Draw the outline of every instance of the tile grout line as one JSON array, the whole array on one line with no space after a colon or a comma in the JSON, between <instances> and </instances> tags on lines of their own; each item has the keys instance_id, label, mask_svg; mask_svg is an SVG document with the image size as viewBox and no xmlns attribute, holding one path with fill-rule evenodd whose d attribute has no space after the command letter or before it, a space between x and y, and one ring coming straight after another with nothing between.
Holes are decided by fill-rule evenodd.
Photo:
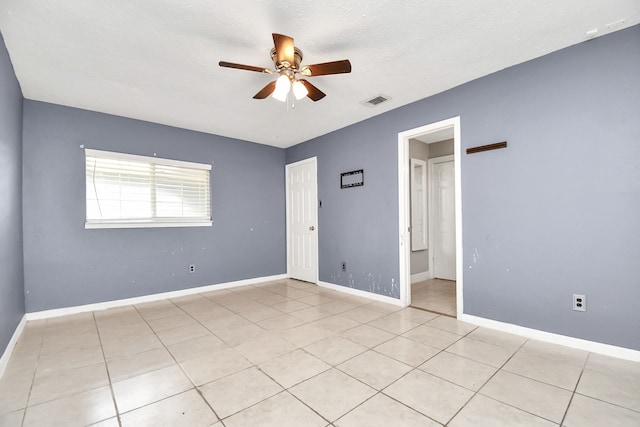
<instances>
[{"instance_id":1,"label":"tile grout line","mask_svg":"<svg viewBox=\"0 0 640 427\"><path fill-rule=\"evenodd\" d=\"M535 379L527 377L523 375L503 370L504 366L519 352L520 352L526 343L533 339L526 339L501 367L476 391L472 397L458 412L459 413L475 396L479 394L484 397L490 399L531 415L556 424L556 422L513 405L493 398L480 393L481 389L496 375L501 371L509 373L523 378L563 390L568 391L567 389ZM565 413L559 426L561 426L563 422L573 397L574 391L570 400L565 409ZM583 364L583 371L586 364L586 358ZM552 360L542 356L541 358L548 360ZM577 388L579 380L577 380L575 388ZM457 414L449 421L450 423L453 419ZM530 353L524 352L526 354ZM582 371L580 377L582 376Z\"/></svg>"},{"instance_id":2,"label":"tile grout line","mask_svg":"<svg viewBox=\"0 0 640 427\"><path fill-rule=\"evenodd\" d=\"M245 408L243 408L238 411L223 418L219 417L218 415L206 399L202 394L200 390L196 386L196 389L203 399L212 410L220 422L224 425L224 420L229 418L233 416L238 413L257 405L283 392L286 392L311 410L323 419L331 424L331 422L324 417L318 413L312 408L299 399L292 393L289 390L291 387L286 388L279 383L273 378L261 369L258 364L253 362L254 361L249 360L252 366L241 370L240 372L250 369L255 368L281 387L282 390L275 394L259 401ZM289 354L299 349L303 351L313 357L315 356L307 352L303 348L299 348L296 344L289 343L296 346L296 348L284 354ZM235 314L240 316L245 319L249 321L253 324L260 327L257 323L241 315L242 314L229 309L231 311ZM230 376L236 373L232 373L219 378L206 384L209 384L219 380ZM283 354L270 359L259 363L264 363L274 359L283 356ZM312 378L321 374L332 368L333 366L329 364L330 368L324 371L313 376ZM273 332L265 329L265 333L271 333ZM256 301L250 298L245 298L251 301ZM299 326L308 324L310 322L306 322ZM278 293L272 292L275 295L279 295ZM272 306L264 305L267 307L271 307ZM229 347L233 349L235 347ZM288 313L282 313L285 314L290 314ZM203 324L202 326L206 328ZM225 308L227 307L222 306Z\"/></svg>"},{"instance_id":3,"label":"tile grout line","mask_svg":"<svg viewBox=\"0 0 640 427\"><path fill-rule=\"evenodd\" d=\"M156 337L173 360L183 374L189 381L192 384L193 388L204 402L211 410L218 421L222 421L214 409L206 399L199 388L196 385L191 378L168 348L166 344L162 341L153 327L149 323L138 307L134 305L134 308ZM217 337L214 333L207 328L194 317L171 299L166 299L180 310L206 329L211 334ZM159 400L140 407L132 409L130 412L176 396L185 392L184 390L183 392L176 393ZM201 294L195 294L199 295L205 296Z\"/></svg>"},{"instance_id":4,"label":"tile grout line","mask_svg":"<svg viewBox=\"0 0 640 427\"><path fill-rule=\"evenodd\" d=\"M376 353L386 357L390 357L376 351L371 347L365 346L352 340L347 337L342 336L343 333L367 324L369 323L362 323L359 325L338 333L335 335L367 348L366 350L342 361L337 364L330 364L312 354L307 352L303 347L299 349L310 355L317 358L330 366L330 368L323 371L298 383L297 384L286 389L285 390L295 398L327 421L331 425L355 410L371 399L380 394L385 394L381 391L417 368L412 367L409 371L379 391L365 382L340 369L338 366L351 360L369 351L373 351ZM376 392L365 400L338 417L336 420L332 421L323 416L299 398L289 390L299 384L301 384L313 378L315 378L331 369L335 369L341 373L358 382L374 390ZM396 334L395 336L376 345L381 345L401 335ZM390 313L379 317L382 318L394 313ZM408 366L406 363L399 361L398 362ZM378 328L375 329L390 333ZM374 328L375 326L368 325ZM371 321L378 320L379 319L375 319Z\"/></svg>"},{"instance_id":5,"label":"tile grout line","mask_svg":"<svg viewBox=\"0 0 640 427\"><path fill-rule=\"evenodd\" d=\"M458 320L457 319L456 315L439 312L434 309L432 309L426 308L411 304L407 307L411 308L431 313L436 314L440 316L444 316Z\"/></svg>"},{"instance_id":6,"label":"tile grout line","mask_svg":"<svg viewBox=\"0 0 640 427\"><path fill-rule=\"evenodd\" d=\"M174 356L169 350L163 341L158 337L157 333L154 328L150 325L148 321L143 314L135 304L133 307L138 313L142 319L147 325L158 339L163 346L167 351L175 362L180 368L183 373L187 377L194 387L196 391L204 401L207 406L211 409L218 420L224 425L223 420L217 413L209 403L204 396L198 386L197 387L190 377L184 370L182 366L177 360ZM208 331L212 335L217 336L214 332L209 329L190 313L185 310L178 304L174 301L170 299L166 299L169 301L175 306L183 312L194 320ZM254 367L262 372L258 365L251 361L247 359L253 366L237 371L240 372ZM215 301L208 298L203 294L197 294L216 304L220 305L224 308L226 308L225 306L220 304ZM234 375L234 373L232 373L209 382L208 384L229 376ZM248 407L254 406L274 396L269 397ZM236 315L238 315L244 318L240 313L236 312L227 308L229 310ZM176 395L172 395L159 400L160 401L165 400ZM141 406L144 407L159 402L157 401ZM245 318L247 320L256 325L260 327L257 323ZM250 301L256 301L250 298L242 297ZM282 386L283 390L277 394L281 393L283 391L289 391ZM224 418L226 419L235 414L231 414ZM266 334L272 332L265 329ZM279 295L279 294L269 291L275 295ZM248 409L249 408L243 408L240 412L243 410ZM218 338L225 342L219 336ZM232 349L235 347L228 346ZM277 381L274 380L278 385ZM291 353L289 352L284 354ZM295 351L295 349L291 351ZM140 408L136 408L135 410Z\"/></svg>"},{"instance_id":7,"label":"tile grout line","mask_svg":"<svg viewBox=\"0 0 640 427\"><path fill-rule=\"evenodd\" d=\"M437 349L436 347L432 347L440 351L433 355L423 362L416 366L408 372L403 375L382 389L380 393L393 400L405 406L422 415L439 423L438 421L420 411L415 408L413 408L405 403L400 401L389 395L383 392L388 388L402 379L411 373L415 371L419 371L428 375L432 375L435 377L454 385L458 387L466 388L452 382L444 378L442 378L436 375L430 374L426 372L419 369L419 367L440 354L446 352L446 349L450 347L469 335L479 327L477 327L463 335L459 335L459 338L455 341L442 349ZM453 415L452 420L457 414L457 413L461 411L475 395L475 394ZM436 319L437 317L430 320L418 326L425 325L431 321ZM405 338L423 345L427 344L420 343L409 338L406 337ZM414 327L408 331L404 332L405 333L415 329ZM402 334L398 334L397 337L403 336ZM453 335L458 335L457 333ZM447 424L445 422L445 427ZM433 328L436 329L438 328ZM447 332L449 331L444 331ZM433 346L428 346L431 347ZM459 356L462 357L464 356ZM467 359L470 360L472 359ZM476 362L479 363L481 362ZM474 390L469 390L472 391Z\"/></svg>"},{"instance_id":8,"label":"tile grout line","mask_svg":"<svg viewBox=\"0 0 640 427\"><path fill-rule=\"evenodd\" d=\"M460 408L456 412L444 425L446 426L453 421L458 414L479 394L483 387L487 385L489 381L495 377L504 367L522 348L529 340L527 338L511 355L477 390L473 391L473 395L466 401L464 405ZM472 333L473 331L470 331L465 337ZM525 412L527 412L519 408L515 408ZM504 402L497 401L499 402L504 404ZM477 327L474 331L479 329ZM508 405L512 407L514 406ZM473 338L468 337L471 339ZM488 344L490 343L485 343ZM494 400L496 399L491 399Z\"/></svg>"},{"instance_id":9,"label":"tile grout line","mask_svg":"<svg viewBox=\"0 0 640 427\"><path fill-rule=\"evenodd\" d=\"M417 370L424 373L425 372L418 369L423 364L445 351L447 349L439 349L432 347L439 351L415 367L379 352L372 347L371 347L366 351L373 351L383 356L388 357L412 368L411 369L381 389L377 390L368 384L353 376L348 373L341 370L335 364L334 368L337 369L355 380L360 382L365 385L376 390L376 393L341 416L338 420L361 406L367 401L380 394L385 396L421 415L436 422L433 418L402 402L384 392L384 390L388 388L413 372ZM395 337L394 337L377 345L381 345L398 337L402 337L406 333L421 326L425 325L441 316L439 315L410 329L400 334L394 333L378 328L377 329L390 333L395 334ZM473 330L464 335L449 345L450 346L454 344L477 328L474 328ZM341 364L346 362L364 353L364 352L347 359L339 364ZM419 344L427 345L405 337L404 338L415 342ZM441 379L457 386L459 385L452 383L449 380ZM393 314L396 312L380 317L382 318ZM371 321L379 320L377 318Z\"/></svg>"},{"instance_id":10,"label":"tile grout line","mask_svg":"<svg viewBox=\"0 0 640 427\"><path fill-rule=\"evenodd\" d=\"M217 413L214 409L209 403L204 396L199 388L184 370L179 362L178 362L162 340L158 337L157 333L153 327L148 323L148 321L139 309L134 304L134 307L143 320L144 320L163 346L171 356L172 358L192 384L197 393L198 393L205 403L212 411L218 420L224 425L224 421ZM185 310L178 304L175 301L168 299L175 306L183 312L192 318L197 323L204 327L212 335L217 336L214 332L209 329L190 313ZM255 368L263 372L258 366L258 365L251 361L248 362L252 364L252 366L241 370L240 372L248 369ZM269 397L253 404L246 408L244 408L238 412L242 411L265 401L274 396L269 396ZM206 298L210 301L219 305L220 304L215 301L208 298L203 294L196 294L202 296ZM232 373L219 378L208 383L214 382L220 379L225 378L234 374ZM244 318L241 313L236 312L227 308L233 313ZM256 322L245 318L245 319L258 326ZM176 395L172 395L158 401L165 400ZM284 391L289 391L281 386L283 390L276 394L276 395ZM255 301L254 299L242 297L250 301ZM234 415L235 413L223 418L226 419ZM153 402L143 406L147 406L158 402ZM272 331L265 330L266 333L270 333ZM223 304L221 307L226 308ZM274 295L280 295L275 293L274 293ZM278 384L276 380L273 381ZM224 342L225 341L218 337L220 339ZM230 346L231 349L235 348Z\"/></svg>"},{"instance_id":11,"label":"tile grout line","mask_svg":"<svg viewBox=\"0 0 640 427\"><path fill-rule=\"evenodd\" d=\"M372 396L349 411L341 416L338 420L356 409L361 406L366 402L378 395L383 395L408 408L423 416L436 422L433 418L421 412L416 409L411 407L405 403L399 401L393 397L383 392L388 388L392 385L396 383L414 371L419 370L419 366L425 363L429 360L435 357L439 354L445 351L445 349L438 349L439 351L420 364L415 367L379 352L380 351L376 351L374 347L370 347L367 351L372 351L383 356L388 357L399 362L411 367L411 369L381 389L376 391ZM421 326L425 325L441 316L439 315L410 329L406 331L401 334L392 333L396 335L388 340L387 340L380 343L375 346L376 347L383 344L388 342L398 337L403 337L403 333L406 333ZM371 386L345 372L341 370L339 370L354 379L361 382L366 385L370 387ZM450 345L454 344L467 335L461 336L460 338ZM404 337L419 344L425 345L427 344L420 343L409 338ZM395 313L391 313L386 315L381 317L382 318L393 314ZM377 329L390 333L391 332L378 328ZM379 320L375 319L371 321ZM369 325L375 328L375 326ZM346 361L353 359L352 358Z\"/></svg>"},{"instance_id":12,"label":"tile grout line","mask_svg":"<svg viewBox=\"0 0 640 427\"><path fill-rule=\"evenodd\" d=\"M29 408L29 403L35 382L36 375L42 354L42 350L44 345L44 342L47 332L49 320L47 320L44 326L44 331L42 336L40 340L40 343L38 351L38 355L36 359L36 363L34 369L34 371L31 377L31 383L29 388L29 392L27 396L27 400L25 402L24 411L21 422L23 426L26 419L27 411Z\"/></svg>"},{"instance_id":13,"label":"tile grout line","mask_svg":"<svg viewBox=\"0 0 640 427\"><path fill-rule=\"evenodd\" d=\"M439 424L439 422L430 416L425 414L422 412L416 409L388 394L384 393L384 389L376 393L382 395L400 404L421 415ZM385 388L385 389L393 384L393 382L386 387ZM413 372L413 369L412 371L409 372ZM372 396L373 397L376 395Z\"/></svg>"},{"instance_id":14,"label":"tile grout line","mask_svg":"<svg viewBox=\"0 0 640 427\"><path fill-rule=\"evenodd\" d=\"M113 388L113 384L110 372L102 341L102 337L99 329L97 320L95 316L95 310L91 314L96 332L100 343L100 347L109 383L109 387L111 395L112 400L116 414L116 419L118 423L118 426L122 427L122 424L120 414L114 392Z\"/></svg>"},{"instance_id":15,"label":"tile grout line","mask_svg":"<svg viewBox=\"0 0 640 427\"><path fill-rule=\"evenodd\" d=\"M262 373L277 384L283 389L277 393L251 405L238 411L235 413L229 415L223 419L219 417L218 418L223 425L224 426L225 425L224 420L230 418L230 417L247 409L257 405L283 392L287 392L288 393L295 398L297 398L289 392L288 388L283 387L283 386L265 372L255 363L249 360L249 361L252 365L251 367L244 369L238 372L249 369L254 368L261 372ZM249 321L253 324L260 327L262 326L256 324L253 320L245 318L241 313L235 312L234 313ZM229 376L234 374L230 374L212 381L210 383L214 382L222 378L228 377ZM289 352L284 354L288 354L292 352L297 350L299 348L297 348ZM265 305L265 307L268 307L273 308L273 307L269 305ZM265 329L265 332L269 333L271 332ZM205 396L202 396L205 401L209 404L204 397ZM254 301L256 301L250 298L248 298L249 300ZM281 313L284 314L290 314L288 313ZM276 295L280 295L273 292ZM198 388L198 392L200 393L200 391ZM214 409L209 405L211 407L212 411ZM281 311L277 309L276 309L274 310ZM274 316L272 317L276 317L278 316ZM260 288L255 287L258 289ZM293 343L290 344L294 345ZM313 410L312 408L309 409ZM261 319L264 320L266 319ZM279 357L281 356L276 356ZM216 415L217 417L217 412Z\"/></svg>"},{"instance_id":16,"label":"tile grout line","mask_svg":"<svg viewBox=\"0 0 640 427\"><path fill-rule=\"evenodd\" d=\"M350 375L344 372L337 367L338 365L331 364L327 364L329 368L310 377L290 387L285 388L276 380L267 373L262 370L258 364L251 362L255 368L261 372L281 387L282 387L282 391L279 392L272 396L270 396L243 409L235 413L242 412L242 411L259 404L283 392L287 393L319 416L331 425L334 423L319 413L313 408L307 404L289 390L297 385L316 377L332 369L335 369L342 373L359 382L373 389L373 387ZM260 363L264 363L274 359L291 353L295 351L300 350L313 357L326 363L328 362L318 358L314 355L310 353L303 347L300 347L296 344L292 343L296 348L282 355L280 355L262 362ZM351 357L339 363L339 365L358 356L372 349L372 348L365 346L366 350ZM346 337L341 336L345 331L334 333L334 331L329 330L327 331L335 334L332 336L338 336L351 341ZM309 322L306 322L298 326L309 325L313 325L317 321L322 319L317 319ZM350 410L346 413L339 417L342 417L358 407L365 402L361 402L360 404ZM333 316L342 314L343 312L334 313L322 318L325 318ZM359 325L352 327L354 328L346 329L349 330L354 329L365 324L358 321ZM370 398L365 400L366 401L373 397L381 391L376 390L376 392ZM234 415L236 414L234 413L224 418L226 419ZM254 324L258 323L250 320L250 319L246 319ZM363 306L361 305L352 308L354 309ZM317 305L311 307L318 307L323 304ZM329 301L324 304L330 303L335 301ZM238 314L244 318L241 313L236 313ZM271 333L273 331L266 331L267 333ZM291 298L288 300L297 300ZM352 309L346 310L344 312L351 310ZM381 318L386 316L384 314ZM289 329L295 329L294 327ZM315 342L323 341L319 340ZM360 345L362 344L356 343L354 343ZM283 313L286 314L291 314L289 313ZM308 344L310 345L314 343Z\"/></svg>"},{"instance_id":17,"label":"tile grout line","mask_svg":"<svg viewBox=\"0 0 640 427\"><path fill-rule=\"evenodd\" d=\"M592 352L588 352L587 356L583 364L582 369L574 387L572 394L566 409L560 425L562 426L568 414L569 407L570 407L573 400L576 395L587 397L587 398L623 409L638 413L640 412L631 408L615 403L604 400L600 398L595 397L583 394L577 392L578 387L586 369L588 363L593 354Z\"/></svg>"},{"instance_id":18,"label":"tile grout line","mask_svg":"<svg viewBox=\"0 0 640 427\"><path fill-rule=\"evenodd\" d=\"M591 357L591 353L588 353L586 358L585 359L579 376L574 387L568 403L560 423L561 427L564 423L570 407L577 390L577 388L579 384L589 359Z\"/></svg>"},{"instance_id":19,"label":"tile grout line","mask_svg":"<svg viewBox=\"0 0 640 427\"><path fill-rule=\"evenodd\" d=\"M419 365L420 366L444 352L445 352L446 348L444 349L438 349L439 351L420 364L414 367L406 373L399 377L379 391L379 394L383 394L383 395L424 416L437 422L438 421L427 415L417 409L412 407L405 403L400 401L394 397L384 392L388 388L413 372L418 371L424 373L428 375L432 375L419 369ZM435 377L439 378L447 382L456 386L462 387L450 381L440 377L433 375ZM452 345L459 341L459 339L452 343ZM460 339L464 337L462 335Z\"/></svg>"}]
</instances>

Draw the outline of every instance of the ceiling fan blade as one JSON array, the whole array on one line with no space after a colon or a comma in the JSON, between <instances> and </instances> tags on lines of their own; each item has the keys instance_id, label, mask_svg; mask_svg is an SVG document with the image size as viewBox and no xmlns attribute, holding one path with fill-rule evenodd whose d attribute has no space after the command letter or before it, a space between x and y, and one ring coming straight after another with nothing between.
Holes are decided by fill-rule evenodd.
<instances>
[{"instance_id":1,"label":"ceiling fan blade","mask_svg":"<svg viewBox=\"0 0 640 427\"><path fill-rule=\"evenodd\" d=\"M255 95L252 97L255 99L264 99L266 98L274 92L276 85L276 81L273 81L269 83Z\"/></svg>"},{"instance_id":2,"label":"ceiling fan blade","mask_svg":"<svg viewBox=\"0 0 640 427\"><path fill-rule=\"evenodd\" d=\"M261 67L252 66L248 65L233 63L223 61L219 61L219 66L224 67L238 69L258 72L267 73L271 74L273 72L271 70Z\"/></svg>"},{"instance_id":3,"label":"ceiling fan blade","mask_svg":"<svg viewBox=\"0 0 640 427\"><path fill-rule=\"evenodd\" d=\"M316 87L307 81L303 79L297 80L302 83L306 88L308 92L307 97L313 100L314 102L319 100L325 97L327 95L321 91Z\"/></svg>"},{"instance_id":4,"label":"ceiling fan blade","mask_svg":"<svg viewBox=\"0 0 640 427\"><path fill-rule=\"evenodd\" d=\"M302 68L301 73L306 76L317 76L334 74L347 73L351 73L351 65L349 60L341 60L339 61L335 61L317 64L307 65Z\"/></svg>"},{"instance_id":5,"label":"ceiling fan blade","mask_svg":"<svg viewBox=\"0 0 640 427\"><path fill-rule=\"evenodd\" d=\"M294 39L291 37L282 34L272 33L276 53L277 63L278 66L291 67L295 65L294 58Z\"/></svg>"}]
</instances>

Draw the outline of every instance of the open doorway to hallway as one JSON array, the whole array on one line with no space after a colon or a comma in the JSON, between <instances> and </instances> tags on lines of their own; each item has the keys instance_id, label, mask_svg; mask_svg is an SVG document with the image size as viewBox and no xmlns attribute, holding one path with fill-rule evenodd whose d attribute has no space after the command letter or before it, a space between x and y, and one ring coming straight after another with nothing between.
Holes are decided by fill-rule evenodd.
<instances>
[{"instance_id":1,"label":"open doorway to hallway","mask_svg":"<svg viewBox=\"0 0 640 427\"><path fill-rule=\"evenodd\" d=\"M449 316L456 317L456 281L437 279L429 279L427 280L411 284L411 306Z\"/></svg>"},{"instance_id":2,"label":"open doorway to hallway","mask_svg":"<svg viewBox=\"0 0 640 427\"><path fill-rule=\"evenodd\" d=\"M401 182L401 231L405 239L401 241L401 277L406 280L401 286L401 298L405 304L454 317L462 311L462 278L458 260L461 256L461 212L457 202L460 198L459 117L408 131L399 134L399 152L402 156L399 162Z\"/></svg>"},{"instance_id":3,"label":"open doorway to hallway","mask_svg":"<svg viewBox=\"0 0 640 427\"><path fill-rule=\"evenodd\" d=\"M443 130L422 135L409 139L409 165L410 169L409 196L411 253L410 258L411 284L411 306L454 316L456 312L455 279L456 271L455 234L455 206L454 149L453 128L448 128ZM427 277L432 280L420 280Z\"/></svg>"}]
</instances>

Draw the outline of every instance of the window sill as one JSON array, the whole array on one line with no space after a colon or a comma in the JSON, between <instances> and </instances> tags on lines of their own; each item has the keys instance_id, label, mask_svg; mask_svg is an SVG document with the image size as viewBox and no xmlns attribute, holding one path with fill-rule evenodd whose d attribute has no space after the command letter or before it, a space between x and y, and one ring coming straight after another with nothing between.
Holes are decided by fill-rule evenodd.
<instances>
[{"instance_id":1,"label":"window sill","mask_svg":"<svg viewBox=\"0 0 640 427\"><path fill-rule=\"evenodd\" d=\"M197 222L125 222L85 223L85 229L112 229L135 228L164 228L187 227L212 227L212 221L199 221Z\"/></svg>"}]
</instances>

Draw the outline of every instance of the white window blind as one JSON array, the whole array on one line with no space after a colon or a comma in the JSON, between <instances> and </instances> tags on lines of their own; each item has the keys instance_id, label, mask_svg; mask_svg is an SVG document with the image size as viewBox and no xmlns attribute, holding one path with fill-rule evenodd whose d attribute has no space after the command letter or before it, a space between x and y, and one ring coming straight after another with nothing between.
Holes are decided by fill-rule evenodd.
<instances>
[{"instance_id":1,"label":"white window blind","mask_svg":"<svg viewBox=\"0 0 640 427\"><path fill-rule=\"evenodd\" d=\"M211 226L210 172L211 165L88 149L85 149L86 165L86 228L168 227L181 226Z\"/></svg>"}]
</instances>

